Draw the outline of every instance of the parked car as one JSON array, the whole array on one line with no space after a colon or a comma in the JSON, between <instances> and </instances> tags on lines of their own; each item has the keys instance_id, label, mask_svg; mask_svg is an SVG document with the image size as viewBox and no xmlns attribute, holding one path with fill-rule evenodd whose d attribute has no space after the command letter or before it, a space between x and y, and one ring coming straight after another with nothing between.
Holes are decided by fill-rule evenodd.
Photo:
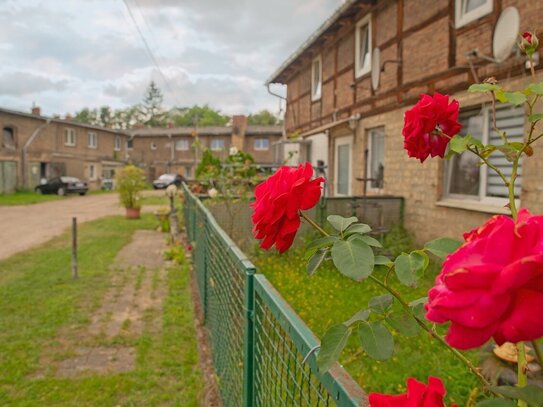
<instances>
[{"instance_id":1,"label":"parked car","mask_svg":"<svg viewBox=\"0 0 543 407\"><path fill-rule=\"evenodd\" d=\"M62 176L60 177L53 178L40 185L35 188L35 191L40 194L56 194L61 196L72 193L77 193L80 195L84 195L88 192L88 187L87 183L75 177Z\"/></svg>"},{"instance_id":2,"label":"parked car","mask_svg":"<svg viewBox=\"0 0 543 407\"><path fill-rule=\"evenodd\" d=\"M179 187L181 183L185 181L184 177L178 174L163 174L157 179L153 181L153 185L154 189L164 189L173 184Z\"/></svg>"}]
</instances>

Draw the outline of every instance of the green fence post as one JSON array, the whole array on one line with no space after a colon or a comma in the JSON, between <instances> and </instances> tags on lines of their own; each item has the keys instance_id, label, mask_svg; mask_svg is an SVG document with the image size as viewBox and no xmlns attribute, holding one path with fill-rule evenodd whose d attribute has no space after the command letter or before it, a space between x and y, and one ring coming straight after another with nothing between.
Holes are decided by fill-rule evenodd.
<instances>
[{"instance_id":1,"label":"green fence post","mask_svg":"<svg viewBox=\"0 0 543 407\"><path fill-rule=\"evenodd\" d=\"M203 305L204 323L207 322L208 310L208 303L207 299L208 291L208 248L209 244L208 243L209 239L208 232L208 218L204 213L203 232L203 271L202 269L204 281L203 288L203 294L202 299Z\"/></svg>"},{"instance_id":2,"label":"green fence post","mask_svg":"<svg viewBox=\"0 0 543 407\"><path fill-rule=\"evenodd\" d=\"M244 407L252 407L254 403L254 349L254 280L255 268L246 268L245 285L245 307L246 311L245 324L245 337L244 344L245 348L244 379Z\"/></svg>"}]
</instances>

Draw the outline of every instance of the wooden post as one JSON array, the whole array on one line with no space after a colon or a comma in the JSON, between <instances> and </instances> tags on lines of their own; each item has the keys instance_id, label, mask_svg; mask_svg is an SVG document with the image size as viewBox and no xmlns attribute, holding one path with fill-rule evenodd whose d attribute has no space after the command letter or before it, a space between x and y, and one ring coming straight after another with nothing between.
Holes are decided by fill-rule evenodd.
<instances>
[{"instance_id":1,"label":"wooden post","mask_svg":"<svg viewBox=\"0 0 543 407\"><path fill-rule=\"evenodd\" d=\"M170 194L169 198L170 202L170 231L172 238L172 243L176 243L179 232L178 221L177 211L175 207L174 199L175 195L174 194Z\"/></svg>"},{"instance_id":2,"label":"wooden post","mask_svg":"<svg viewBox=\"0 0 543 407\"><path fill-rule=\"evenodd\" d=\"M72 221L72 273L73 279L77 279L78 277L78 273L77 252L77 218L73 216Z\"/></svg>"}]
</instances>

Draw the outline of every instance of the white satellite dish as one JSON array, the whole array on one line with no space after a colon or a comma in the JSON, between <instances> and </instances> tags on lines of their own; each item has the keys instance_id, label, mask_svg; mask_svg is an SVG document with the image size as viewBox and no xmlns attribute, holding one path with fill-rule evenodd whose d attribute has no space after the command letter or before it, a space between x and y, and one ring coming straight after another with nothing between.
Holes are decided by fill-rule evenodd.
<instances>
[{"instance_id":1,"label":"white satellite dish","mask_svg":"<svg viewBox=\"0 0 543 407\"><path fill-rule=\"evenodd\" d=\"M371 65L372 63L371 70L371 85L373 90L375 91L377 90L379 86L381 70L380 53L380 49L376 47L376 48L373 49L372 56Z\"/></svg>"},{"instance_id":2,"label":"white satellite dish","mask_svg":"<svg viewBox=\"0 0 543 407\"><path fill-rule=\"evenodd\" d=\"M511 54L514 46L517 42L520 28L520 18L518 10L514 7L511 6L504 9L501 13L494 29L493 40L493 57L496 63L504 62Z\"/></svg>"}]
</instances>

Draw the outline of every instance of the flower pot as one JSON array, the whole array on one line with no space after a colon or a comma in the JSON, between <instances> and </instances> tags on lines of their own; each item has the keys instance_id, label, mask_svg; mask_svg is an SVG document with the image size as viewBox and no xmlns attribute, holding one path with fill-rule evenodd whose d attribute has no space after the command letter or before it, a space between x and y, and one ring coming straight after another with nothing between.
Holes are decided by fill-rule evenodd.
<instances>
[{"instance_id":1,"label":"flower pot","mask_svg":"<svg viewBox=\"0 0 543 407\"><path fill-rule=\"evenodd\" d=\"M126 208L126 218L129 219L139 219L140 217L140 209L142 208Z\"/></svg>"}]
</instances>

